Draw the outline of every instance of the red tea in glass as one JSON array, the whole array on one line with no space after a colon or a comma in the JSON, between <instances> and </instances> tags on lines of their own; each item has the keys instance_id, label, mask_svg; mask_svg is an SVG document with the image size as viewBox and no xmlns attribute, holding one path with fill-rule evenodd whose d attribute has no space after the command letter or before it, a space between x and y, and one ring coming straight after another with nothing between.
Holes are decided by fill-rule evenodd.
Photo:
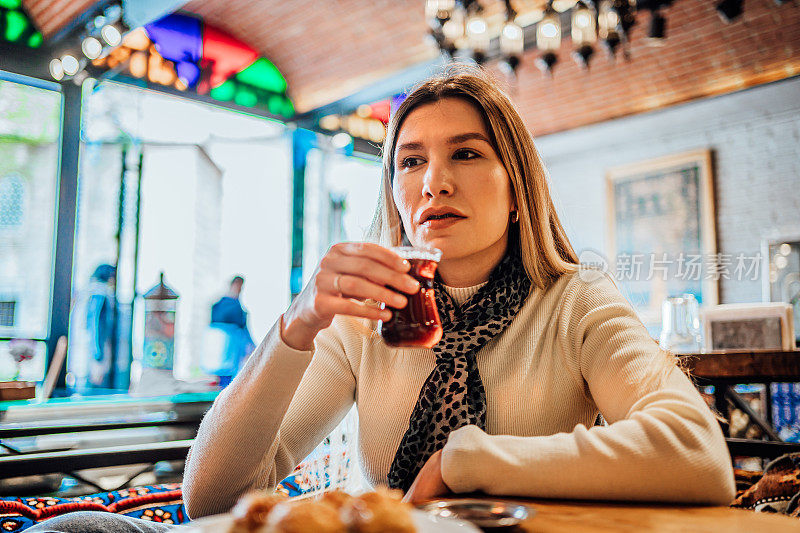
<instances>
[{"instance_id":1,"label":"red tea in glass","mask_svg":"<svg viewBox=\"0 0 800 533\"><path fill-rule=\"evenodd\" d=\"M442 329L435 298L433 279L441 254L438 249L427 249L412 247L400 247L391 249L412 264L409 274L420 283L420 290L415 294L402 293L407 297L408 303L403 309L390 308L383 303L381 307L390 309L393 315L390 320L379 324L379 331L386 344L393 347L414 347L431 348L442 338Z\"/></svg>"}]
</instances>

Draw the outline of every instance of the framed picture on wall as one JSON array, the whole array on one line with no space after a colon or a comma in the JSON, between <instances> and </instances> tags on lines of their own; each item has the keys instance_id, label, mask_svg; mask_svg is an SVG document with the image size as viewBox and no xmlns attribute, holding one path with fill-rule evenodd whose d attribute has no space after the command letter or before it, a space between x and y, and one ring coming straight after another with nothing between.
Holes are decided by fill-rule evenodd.
<instances>
[{"instance_id":1,"label":"framed picture on wall","mask_svg":"<svg viewBox=\"0 0 800 533\"><path fill-rule=\"evenodd\" d=\"M711 150L697 150L611 168L606 171L607 191L607 228L608 258L620 290L630 300L651 333L657 332L661 324L661 305L666 297L691 293L702 306L718 304L718 281L721 274L716 245L715 218Z\"/></svg>"}]
</instances>

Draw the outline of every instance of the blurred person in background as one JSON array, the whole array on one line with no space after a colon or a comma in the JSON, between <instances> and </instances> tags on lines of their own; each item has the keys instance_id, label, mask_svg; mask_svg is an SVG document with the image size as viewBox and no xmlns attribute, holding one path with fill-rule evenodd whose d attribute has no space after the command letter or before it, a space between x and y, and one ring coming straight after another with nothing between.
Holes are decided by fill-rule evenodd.
<instances>
[{"instance_id":1,"label":"blurred person in background","mask_svg":"<svg viewBox=\"0 0 800 533\"><path fill-rule=\"evenodd\" d=\"M237 275L231 280L228 293L211 306L211 320L206 341L207 352L204 364L204 370L210 374L217 376L221 387L225 387L236 374L246 358L253 350L255 346L247 326L247 313L241 304L240 297L244 281L243 277Z\"/></svg>"},{"instance_id":2,"label":"blurred person in background","mask_svg":"<svg viewBox=\"0 0 800 533\"><path fill-rule=\"evenodd\" d=\"M100 264L94 271L87 286L77 298L72 310L68 369L69 373L69 386L81 393L93 389L112 389L114 352L113 337L114 337L116 300L115 295L116 268L109 264Z\"/></svg>"}]
</instances>

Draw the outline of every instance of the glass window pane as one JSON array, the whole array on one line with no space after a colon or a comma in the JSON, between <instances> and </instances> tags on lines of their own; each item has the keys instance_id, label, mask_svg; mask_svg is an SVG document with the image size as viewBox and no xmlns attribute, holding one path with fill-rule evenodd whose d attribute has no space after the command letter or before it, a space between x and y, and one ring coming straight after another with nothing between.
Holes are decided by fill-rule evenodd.
<instances>
[{"instance_id":1,"label":"glass window pane","mask_svg":"<svg viewBox=\"0 0 800 533\"><path fill-rule=\"evenodd\" d=\"M49 324L54 235L54 217L56 205L61 99L60 93L0 79L0 338L20 338L43 339L47 336ZM15 374L4 347L0 352L0 375ZM27 378L43 378L43 362L34 361L36 372L25 373ZM44 353L37 349L37 357Z\"/></svg>"},{"instance_id":2,"label":"glass window pane","mask_svg":"<svg viewBox=\"0 0 800 533\"><path fill-rule=\"evenodd\" d=\"M112 356L118 377L127 363L132 367L134 391L144 345L144 308L142 295L158 282L160 272L165 272L165 283L179 294L175 327L175 376L186 381L209 382L203 364L212 304L228 292L231 277L241 274L246 280L241 299L252 335L258 342L289 302L291 139L281 123L113 82L103 82L85 92L73 282L73 298L68 359L68 383L80 389L80 383L88 383L98 350L88 326L91 318L89 299L100 290L116 300L118 330ZM117 265L115 289L92 281L94 271L102 264ZM127 388L123 380L114 378L114 388Z\"/></svg>"}]
</instances>

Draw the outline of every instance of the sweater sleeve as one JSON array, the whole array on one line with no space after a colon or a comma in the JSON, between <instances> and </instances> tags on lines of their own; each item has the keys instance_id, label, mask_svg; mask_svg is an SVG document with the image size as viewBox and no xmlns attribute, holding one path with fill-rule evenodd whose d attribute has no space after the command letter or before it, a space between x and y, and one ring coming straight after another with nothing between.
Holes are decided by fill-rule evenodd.
<instances>
[{"instance_id":1,"label":"sweater sleeve","mask_svg":"<svg viewBox=\"0 0 800 533\"><path fill-rule=\"evenodd\" d=\"M221 392L204 418L187 457L183 486L183 492L187 513L192 518L228 511L247 490L273 487L292 471L341 420L354 403L355 379L336 330L335 325L317 334L314 351L297 351L283 343L280 337L280 323L276 323L233 382Z\"/></svg>"},{"instance_id":2,"label":"sweater sleeve","mask_svg":"<svg viewBox=\"0 0 800 533\"><path fill-rule=\"evenodd\" d=\"M558 345L584 382L587 395L597 406L610 425L587 428L580 423L569 433L530 437L488 435L476 426L466 426L451 433L442 455L442 472L445 483L456 492L483 491L487 493L539 497L679 502L728 505L736 493L730 457L720 426L691 382L666 356L641 323L634 311L609 278L603 277L586 283L574 275L565 291L559 318Z\"/></svg>"}]
</instances>

